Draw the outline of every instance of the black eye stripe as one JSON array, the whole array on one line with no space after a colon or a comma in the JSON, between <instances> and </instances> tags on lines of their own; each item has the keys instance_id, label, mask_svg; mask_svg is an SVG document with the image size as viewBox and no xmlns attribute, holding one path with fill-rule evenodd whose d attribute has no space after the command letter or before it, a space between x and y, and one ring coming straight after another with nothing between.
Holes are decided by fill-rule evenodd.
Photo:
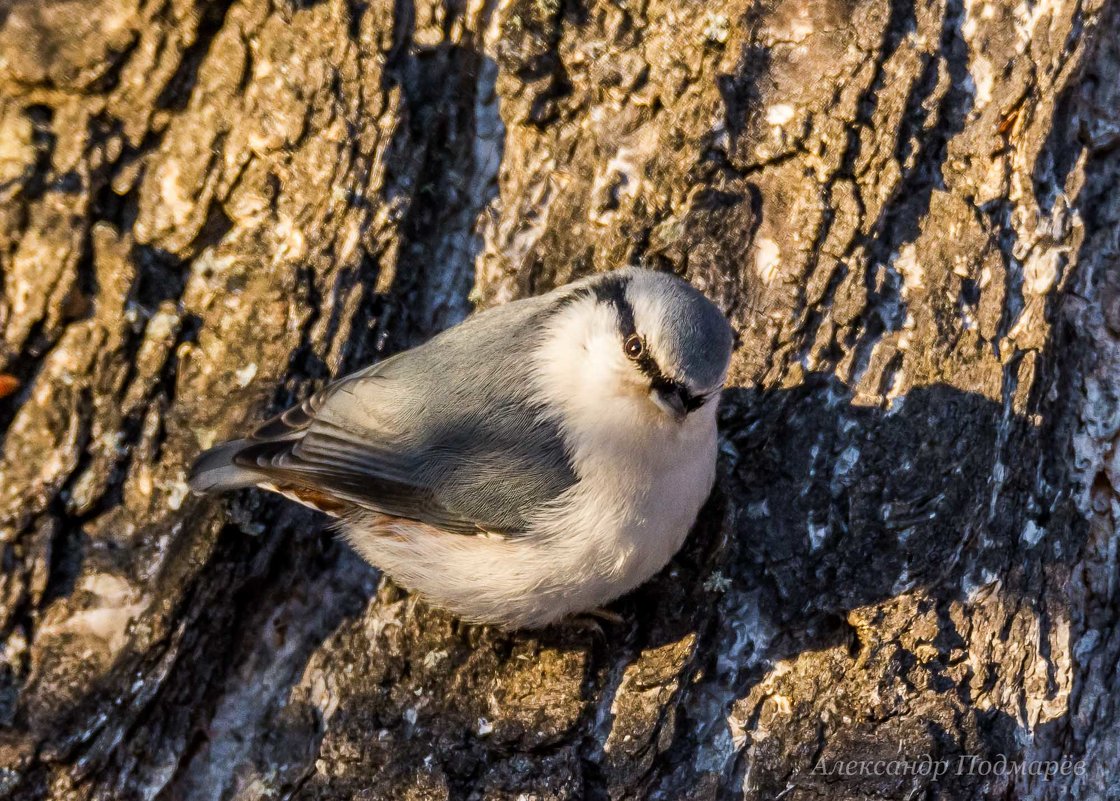
<instances>
[{"instance_id":1,"label":"black eye stripe","mask_svg":"<svg viewBox=\"0 0 1120 801\"><path fill-rule=\"evenodd\" d=\"M695 411L706 403L710 396L693 394L686 386L680 382L662 377L652 380L651 388L662 393L675 393L681 398L684 408L689 412Z\"/></svg>"},{"instance_id":2,"label":"black eye stripe","mask_svg":"<svg viewBox=\"0 0 1120 801\"><path fill-rule=\"evenodd\" d=\"M627 279L620 276L610 276L589 287L597 301L614 307L619 318L619 331L623 341L637 334L633 308L626 297ZM686 410L690 412L700 408L710 396L693 394L683 383L666 376L650 353L649 348L645 347L642 352L633 362L650 380L651 388L660 392L672 392L680 397ZM587 290L583 290L572 297L585 296Z\"/></svg>"},{"instance_id":3,"label":"black eye stripe","mask_svg":"<svg viewBox=\"0 0 1120 801\"><path fill-rule=\"evenodd\" d=\"M599 302L613 306L618 313L620 332L624 340L628 337L636 333L636 328L633 309L626 297L625 293L628 282L624 279L613 276L602 281L593 288L596 298Z\"/></svg>"},{"instance_id":4,"label":"black eye stripe","mask_svg":"<svg viewBox=\"0 0 1120 801\"><path fill-rule=\"evenodd\" d=\"M599 301L611 305L615 308L619 318L619 329L624 343L629 337L637 335L633 308L626 296L627 280L611 277L596 285L594 291ZM649 377L653 386L672 387L688 394L687 389L681 384L666 377L651 354L647 346L634 361L641 371Z\"/></svg>"},{"instance_id":5,"label":"black eye stripe","mask_svg":"<svg viewBox=\"0 0 1120 801\"><path fill-rule=\"evenodd\" d=\"M655 360L646 348L638 358L634 360L639 369L653 382L663 382L674 383L663 374Z\"/></svg>"}]
</instances>

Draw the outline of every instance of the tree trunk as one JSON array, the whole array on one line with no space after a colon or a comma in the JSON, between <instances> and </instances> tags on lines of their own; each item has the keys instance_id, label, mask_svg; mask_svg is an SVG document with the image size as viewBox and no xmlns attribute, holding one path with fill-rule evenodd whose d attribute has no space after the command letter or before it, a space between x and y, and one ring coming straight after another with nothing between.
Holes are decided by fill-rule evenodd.
<instances>
[{"instance_id":1,"label":"tree trunk","mask_svg":"<svg viewBox=\"0 0 1120 801\"><path fill-rule=\"evenodd\" d=\"M1102 0L771 0L271 0L0 0L0 432L0 796L13 799L809 799L1120 798L1118 534L1120 474L1120 5ZM201 449L304 397L333 376L420 341L471 311L630 262L681 272L725 309L741 336L722 410L719 484L683 551L659 577L614 606L624 622L513 634L462 624L396 590L338 540L325 518L259 491L206 500L188 495L184 471Z\"/></svg>"}]
</instances>

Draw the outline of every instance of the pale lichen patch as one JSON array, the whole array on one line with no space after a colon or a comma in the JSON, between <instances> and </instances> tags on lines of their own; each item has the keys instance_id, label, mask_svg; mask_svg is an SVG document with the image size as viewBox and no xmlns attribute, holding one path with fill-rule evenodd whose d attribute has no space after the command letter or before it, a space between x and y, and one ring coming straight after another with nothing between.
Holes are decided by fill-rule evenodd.
<instances>
[{"instance_id":1,"label":"pale lichen patch","mask_svg":"<svg viewBox=\"0 0 1120 801\"><path fill-rule=\"evenodd\" d=\"M917 253L917 246L913 243L907 243L900 251L894 261L894 267L903 278L903 292L904 296L923 286L923 269Z\"/></svg>"},{"instance_id":2,"label":"pale lichen patch","mask_svg":"<svg viewBox=\"0 0 1120 801\"><path fill-rule=\"evenodd\" d=\"M258 366L254 361L236 370L235 375L238 386L243 388L249 385L258 372Z\"/></svg>"},{"instance_id":3,"label":"pale lichen patch","mask_svg":"<svg viewBox=\"0 0 1120 801\"><path fill-rule=\"evenodd\" d=\"M1044 295L1052 289L1058 277L1061 254L1057 249L1048 248L1034 251L1023 266L1024 278L1024 290L1034 295Z\"/></svg>"},{"instance_id":4,"label":"pale lichen patch","mask_svg":"<svg viewBox=\"0 0 1120 801\"><path fill-rule=\"evenodd\" d=\"M785 125L793 119L796 113L795 108L788 104L776 104L767 108L766 116L766 120L769 125L779 127Z\"/></svg>"},{"instance_id":5,"label":"pale lichen patch","mask_svg":"<svg viewBox=\"0 0 1120 801\"><path fill-rule=\"evenodd\" d=\"M780 275L782 262L780 249L778 243L768 237L757 240L754 263L756 271L763 282L768 286L774 284Z\"/></svg>"}]
</instances>

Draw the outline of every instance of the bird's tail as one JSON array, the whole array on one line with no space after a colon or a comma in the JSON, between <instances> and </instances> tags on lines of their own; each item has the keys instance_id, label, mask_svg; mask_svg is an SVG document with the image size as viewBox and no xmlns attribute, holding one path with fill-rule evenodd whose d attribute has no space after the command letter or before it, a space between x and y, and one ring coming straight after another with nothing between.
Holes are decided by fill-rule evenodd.
<instances>
[{"instance_id":1,"label":"bird's tail","mask_svg":"<svg viewBox=\"0 0 1120 801\"><path fill-rule=\"evenodd\" d=\"M216 446L202 453L195 462L188 478L189 487L196 493L205 494L253 486L269 480L263 473L235 464L233 459L250 443L244 439L237 439Z\"/></svg>"},{"instance_id":2,"label":"bird's tail","mask_svg":"<svg viewBox=\"0 0 1120 801\"><path fill-rule=\"evenodd\" d=\"M277 477L265 471L237 464L235 460L248 448L262 446L259 439L237 439L216 446L202 453L193 466L188 479L191 490L200 495L256 486L279 494L318 511L337 517L341 515L347 505L326 491L301 485L299 481L277 481ZM278 440L272 444L284 445L283 441Z\"/></svg>"}]
</instances>

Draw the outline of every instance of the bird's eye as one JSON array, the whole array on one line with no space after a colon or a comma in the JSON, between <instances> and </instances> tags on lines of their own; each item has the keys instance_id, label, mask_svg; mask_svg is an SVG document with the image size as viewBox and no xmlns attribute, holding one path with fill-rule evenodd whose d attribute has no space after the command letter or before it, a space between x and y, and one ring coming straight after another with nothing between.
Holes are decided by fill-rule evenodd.
<instances>
[{"instance_id":1,"label":"bird's eye","mask_svg":"<svg viewBox=\"0 0 1120 801\"><path fill-rule=\"evenodd\" d=\"M625 340L623 346L624 352L629 359L635 360L641 357L644 352L644 344L641 338L636 334L631 334Z\"/></svg>"}]
</instances>

